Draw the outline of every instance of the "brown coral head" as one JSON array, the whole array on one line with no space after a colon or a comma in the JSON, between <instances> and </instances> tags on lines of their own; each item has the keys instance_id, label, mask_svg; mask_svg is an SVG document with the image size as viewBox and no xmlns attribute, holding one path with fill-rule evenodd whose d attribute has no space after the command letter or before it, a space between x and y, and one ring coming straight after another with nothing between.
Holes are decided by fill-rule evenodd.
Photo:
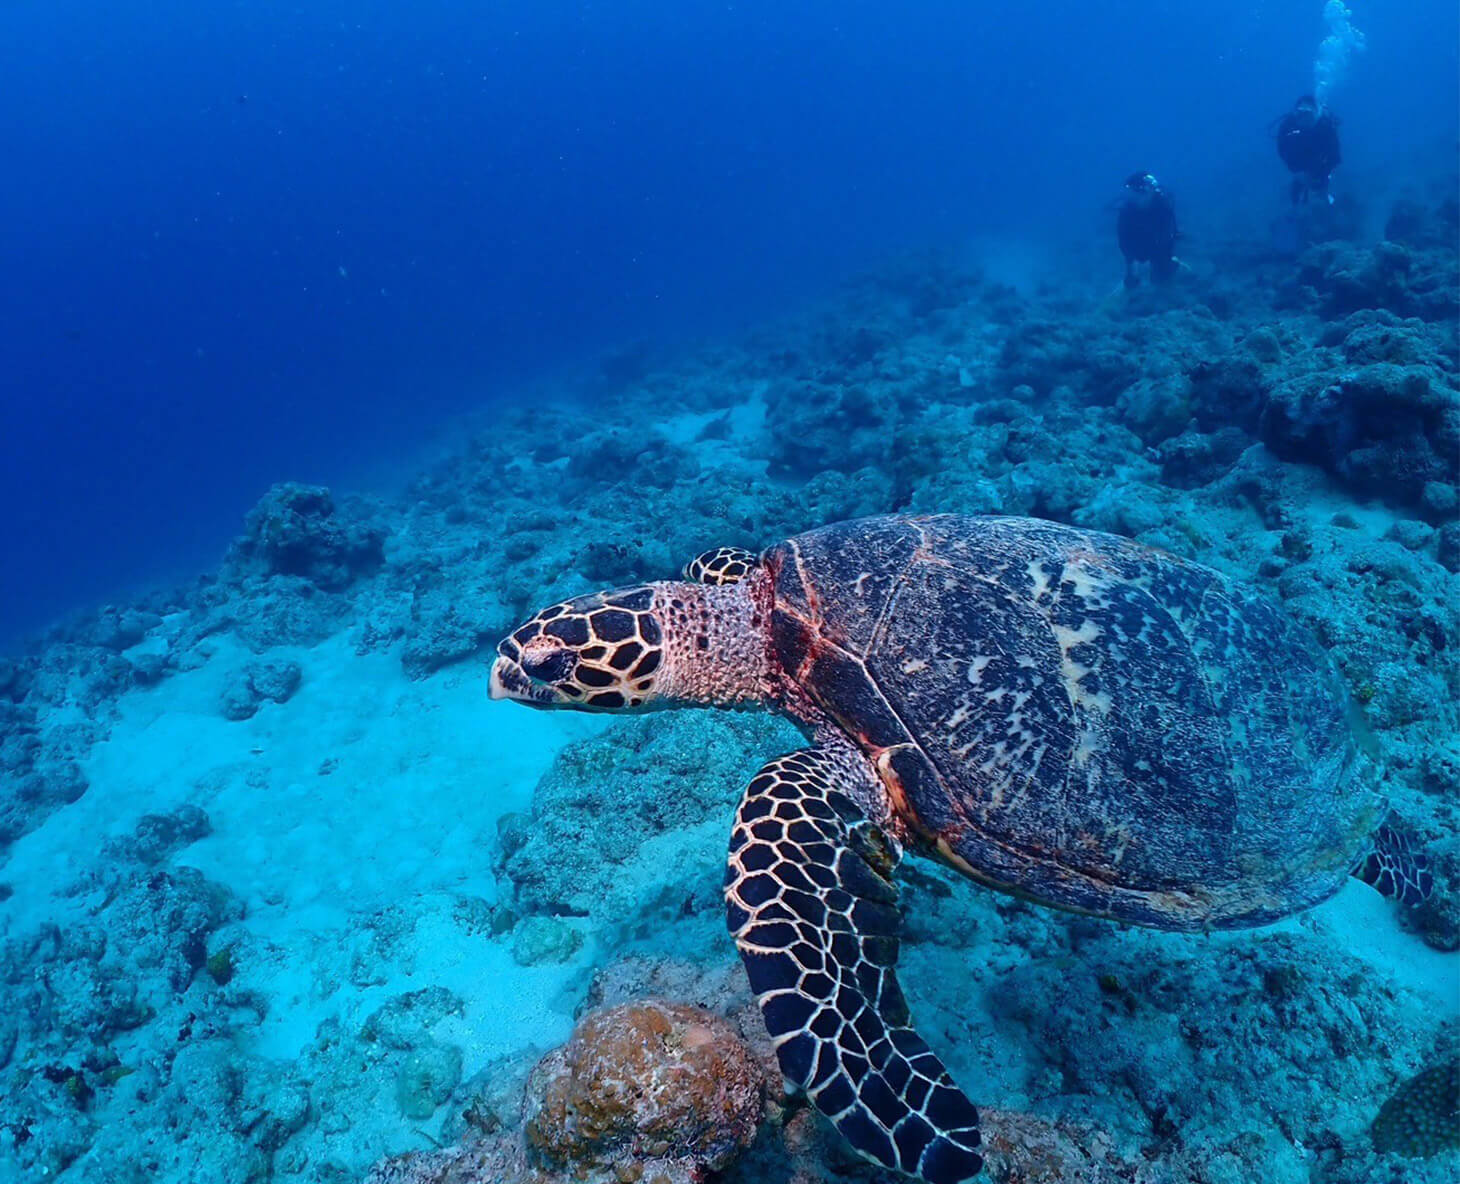
<instances>
[{"instance_id":1,"label":"brown coral head","mask_svg":"<svg viewBox=\"0 0 1460 1184\"><path fill-rule=\"evenodd\" d=\"M715 1014L684 1004L647 1000L593 1012L579 1023L568 1043L538 1063L528 1087L527 1147L531 1156L549 1168L586 1171L672 1164L692 1178L701 1170L722 1171L753 1141L764 1107L765 1081L762 1068L734 1027Z\"/></svg>"},{"instance_id":2,"label":"brown coral head","mask_svg":"<svg viewBox=\"0 0 1460 1184\"><path fill-rule=\"evenodd\" d=\"M1413 1158L1430 1158L1444 1151L1460 1148L1460 1060L1451 1060L1422 1071L1407 1081L1383 1104L1371 1127L1374 1146L1379 1152Z\"/></svg>"}]
</instances>

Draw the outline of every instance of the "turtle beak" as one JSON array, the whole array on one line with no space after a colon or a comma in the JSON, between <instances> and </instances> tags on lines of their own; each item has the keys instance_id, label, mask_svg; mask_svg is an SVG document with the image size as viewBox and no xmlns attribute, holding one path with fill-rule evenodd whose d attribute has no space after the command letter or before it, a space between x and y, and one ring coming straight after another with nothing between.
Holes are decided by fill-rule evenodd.
<instances>
[{"instance_id":1,"label":"turtle beak","mask_svg":"<svg viewBox=\"0 0 1460 1184\"><path fill-rule=\"evenodd\" d=\"M507 660L499 656L494 662L491 668L489 682L489 697L494 700L506 699L512 697L507 688L503 670Z\"/></svg>"},{"instance_id":2,"label":"turtle beak","mask_svg":"<svg viewBox=\"0 0 1460 1184\"><path fill-rule=\"evenodd\" d=\"M551 706L557 701L550 689L533 682L516 662L500 654L492 665L489 680L489 697L494 700L510 699L534 706Z\"/></svg>"}]
</instances>

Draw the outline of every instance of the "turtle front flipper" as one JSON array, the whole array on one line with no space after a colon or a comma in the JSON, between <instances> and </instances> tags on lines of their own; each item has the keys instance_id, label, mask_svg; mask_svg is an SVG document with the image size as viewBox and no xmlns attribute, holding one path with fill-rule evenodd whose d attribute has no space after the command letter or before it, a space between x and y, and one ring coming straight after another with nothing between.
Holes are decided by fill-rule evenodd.
<instances>
[{"instance_id":1,"label":"turtle front flipper","mask_svg":"<svg viewBox=\"0 0 1460 1184\"><path fill-rule=\"evenodd\" d=\"M800 1088L858 1152L883 1165L936 1184L953 1184L973 1177L980 1169L978 1113L910 1023L909 1010L895 975L901 929L897 889L891 878L899 853L856 805L866 789L850 783L856 775L821 748L790 753L767 764L751 783L739 809L730 847L726 886L728 919L787 1079Z\"/></svg>"},{"instance_id":2,"label":"turtle front flipper","mask_svg":"<svg viewBox=\"0 0 1460 1184\"><path fill-rule=\"evenodd\" d=\"M1434 880L1427 857L1415 845L1409 836L1396 827L1386 823L1378 827L1361 853L1351 874L1374 888L1385 896L1410 905L1419 905L1429 898L1433 891Z\"/></svg>"},{"instance_id":3,"label":"turtle front flipper","mask_svg":"<svg viewBox=\"0 0 1460 1184\"><path fill-rule=\"evenodd\" d=\"M758 564L759 556L753 552L739 547L721 547L701 553L684 566L683 573L685 579L704 584L720 585L737 583L746 577Z\"/></svg>"}]
</instances>

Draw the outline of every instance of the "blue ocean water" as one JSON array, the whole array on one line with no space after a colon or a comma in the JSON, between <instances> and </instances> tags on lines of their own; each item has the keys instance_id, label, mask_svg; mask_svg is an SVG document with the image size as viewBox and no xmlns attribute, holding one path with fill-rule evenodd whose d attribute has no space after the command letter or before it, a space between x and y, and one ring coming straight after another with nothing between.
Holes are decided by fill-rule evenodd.
<instances>
[{"instance_id":1,"label":"blue ocean water","mask_svg":"<svg viewBox=\"0 0 1460 1184\"><path fill-rule=\"evenodd\" d=\"M995 1184L1452 1184L1460 1157L1460 20L1452 2L1112 3L619 3L11 3L0 12L0 819L0 1184L782 1184L957 1184L973 1175ZM1290 175L1275 141L1306 91L1336 113L1342 164Z\"/></svg>"},{"instance_id":2,"label":"blue ocean water","mask_svg":"<svg viewBox=\"0 0 1460 1184\"><path fill-rule=\"evenodd\" d=\"M1312 80L1323 24L1320 3L1094 5L1064 0L1023 8L923 3L504 3L485 11L447 4L98 4L7 4L0 14L6 184L0 188L0 365L4 374L0 634L13 637L143 580L186 573L216 558L260 488L285 476L342 482L378 471L448 414L506 399L522 380L593 362L599 351L645 339L667 344L776 315L897 248L977 237L1055 247L1106 235L1106 206L1130 170L1154 168L1180 195L1191 222L1272 194L1276 180L1265 128ZM1418 153L1453 149L1456 14L1444 0L1357 7L1368 46L1333 88L1348 131L1347 177L1400 169Z\"/></svg>"}]
</instances>

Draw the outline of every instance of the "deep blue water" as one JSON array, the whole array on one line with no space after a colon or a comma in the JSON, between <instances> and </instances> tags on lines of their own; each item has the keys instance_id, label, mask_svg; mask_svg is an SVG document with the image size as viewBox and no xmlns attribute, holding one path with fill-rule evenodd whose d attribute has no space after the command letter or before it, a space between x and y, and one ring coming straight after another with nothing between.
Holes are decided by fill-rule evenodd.
<instances>
[{"instance_id":1,"label":"deep blue water","mask_svg":"<svg viewBox=\"0 0 1460 1184\"><path fill-rule=\"evenodd\" d=\"M14 0L0 9L0 377L0 638L38 627L62 608L119 596L134 582L211 563L263 486L282 478L346 482L388 465L447 415L508 397L519 380L590 361L606 346L642 338L667 343L776 315L899 246L1001 237L1054 244L1108 231L1105 205L1131 170L1153 168L1182 199L1188 228L1239 204L1277 202L1283 180L1264 127L1312 82L1322 0L1184 6L1150 0L993 5L956 0L557 3L150 3ZM1457 17L1451 0L1355 4L1368 44L1330 96L1346 122L1345 179L1396 176L1426 160L1454 162Z\"/></svg>"}]
</instances>

